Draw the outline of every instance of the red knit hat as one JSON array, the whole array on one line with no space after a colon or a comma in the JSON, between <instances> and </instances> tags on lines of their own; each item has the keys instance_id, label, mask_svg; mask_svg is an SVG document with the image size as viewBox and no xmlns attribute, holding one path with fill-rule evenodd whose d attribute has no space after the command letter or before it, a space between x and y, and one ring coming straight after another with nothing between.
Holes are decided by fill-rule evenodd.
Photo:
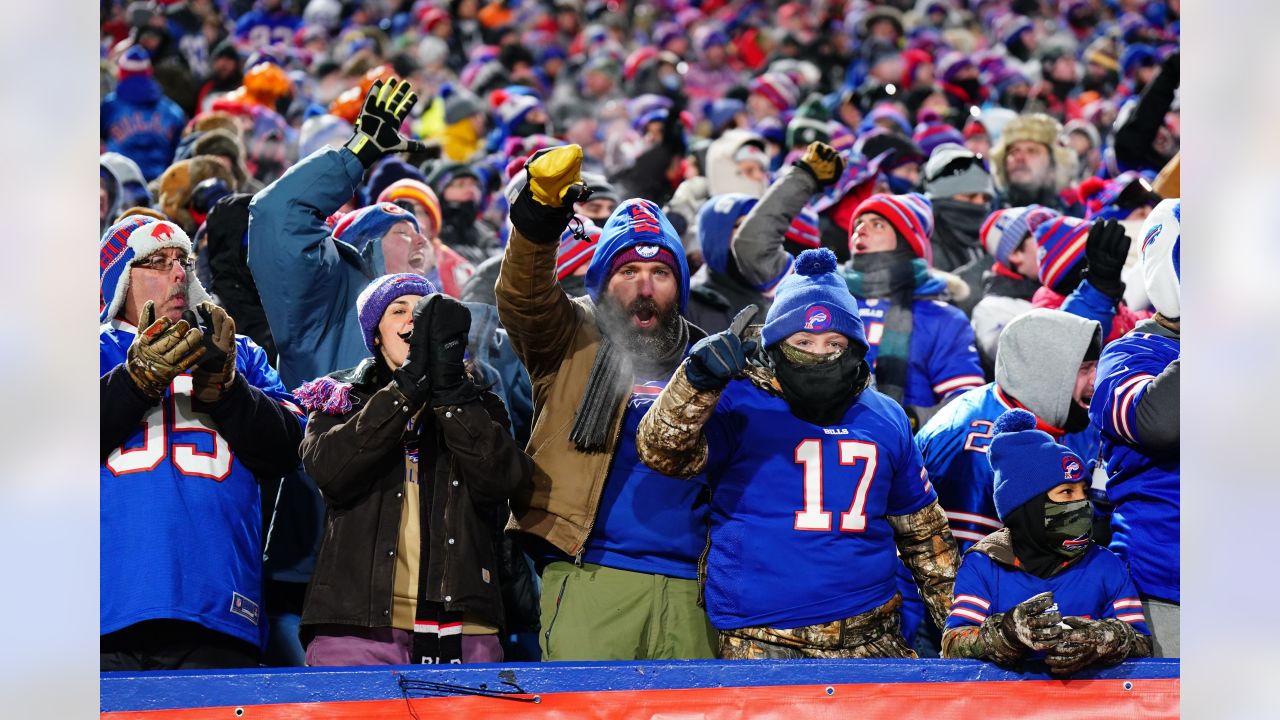
<instances>
[{"instance_id":1,"label":"red knit hat","mask_svg":"<svg viewBox=\"0 0 1280 720\"><path fill-rule=\"evenodd\" d=\"M933 228L933 217L931 205L927 198L917 193L894 195L880 193L871 196L862 202L853 213L854 220L866 212L875 213L885 218L907 242L916 256L922 258L931 266L932 262L932 252L930 239ZM852 222L849 237L852 239Z\"/></svg>"}]
</instances>

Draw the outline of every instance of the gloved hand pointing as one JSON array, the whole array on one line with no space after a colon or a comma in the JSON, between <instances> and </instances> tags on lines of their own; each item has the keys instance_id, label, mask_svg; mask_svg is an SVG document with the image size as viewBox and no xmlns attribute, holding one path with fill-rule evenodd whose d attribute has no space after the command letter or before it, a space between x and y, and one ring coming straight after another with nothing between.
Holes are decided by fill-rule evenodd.
<instances>
[{"instance_id":1,"label":"gloved hand pointing","mask_svg":"<svg viewBox=\"0 0 1280 720\"><path fill-rule=\"evenodd\" d=\"M748 356L755 352L758 344L754 341L742 341L742 334L758 311L756 305L749 305L736 315L729 328L719 333L703 338L694 345L685 364L685 373L690 383L698 390L709 391L722 390L733 377L740 376L748 365Z\"/></svg>"}]
</instances>

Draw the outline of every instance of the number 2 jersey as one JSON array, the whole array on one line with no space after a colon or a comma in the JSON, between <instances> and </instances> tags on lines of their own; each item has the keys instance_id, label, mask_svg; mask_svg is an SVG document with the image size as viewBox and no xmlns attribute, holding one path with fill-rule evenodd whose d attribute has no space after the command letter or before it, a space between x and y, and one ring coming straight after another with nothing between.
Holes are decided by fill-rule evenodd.
<instances>
[{"instance_id":1,"label":"number 2 jersey","mask_svg":"<svg viewBox=\"0 0 1280 720\"><path fill-rule=\"evenodd\" d=\"M1005 412L1020 406L993 382L965 393L945 406L919 430L915 439L961 553L990 533L1004 526L996 514L994 502L994 475L988 456L995 420ZM1061 435L1059 430L1038 421L1038 428L1048 432L1088 462L1097 457L1100 440L1097 428L1092 426L1078 433Z\"/></svg>"},{"instance_id":2,"label":"number 2 jersey","mask_svg":"<svg viewBox=\"0 0 1280 720\"><path fill-rule=\"evenodd\" d=\"M709 451L706 475L710 489L711 535L706 564L705 605L712 624L721 629L762 626L788 628L825 623L858 615L888 602L895 594L895 574L899 564L893 531L885 516L915 513L936 499L912 440L908 419L902 409L888 397L868 388L837 423L823 428L795 417L784 399L767 393L745 379L729 383L704 429Z\"/></svg>"},{"instance_id":3,"label":"number 2 jersey","mask_svg":"<svg viewBox=\"0 0 1280 720\"><path fill-rule=\"evenodd\" d=\"M100 468L100 633L106 634L148 619L187 620L264 648L267 622L262 607L262 516L258 480L234 452L210 415L193 410L191 374L177 376L160 402L146 411L136 429L106 457ZM300 429L305 417L268 363L265 352L245 336L237 335L237 373L279 406L255 413L267 424L295 421ZM131 325L115 321L100 328L100 375L121 371L136 331ZM139 400L103 393L102 403L135 402Z\"/></svg>"}]
</instances>

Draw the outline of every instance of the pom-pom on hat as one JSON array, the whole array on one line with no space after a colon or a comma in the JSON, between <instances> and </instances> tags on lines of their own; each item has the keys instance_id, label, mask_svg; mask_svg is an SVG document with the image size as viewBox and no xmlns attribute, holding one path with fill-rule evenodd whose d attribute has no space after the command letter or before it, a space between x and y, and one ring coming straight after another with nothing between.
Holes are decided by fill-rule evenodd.
<instances>
[{"instance_id":1,"label":"pom-pom on hat","mask_svg":"<svg viewBox=\"0 0 1280 720\"><path fill-rule=\"evenodd\" d=\"M1180 318L1180 198L1172 198L1161 201L1145 221L1141 232L1142 242L1140 250L1142 268L1145 287L1152 304L1161 315L1172 320Z\"/></svg>"},{"instance_id":2,"label":"pom-pom on hat","mask_svg":"<svg viewBox=\"0 0 1280 720\"><path fill-rule=\"evenodd\" d=\"M100 323L106 323L118 315L124 306L130 282L130 265L136 260L142 260L159 250L167 248L179 248L189 257L192 253L192 243L184 231L174 223L140 215L130 215L107 229L100 244ZM188 272L187 277L188 289L187 293L188 307L210 299L194 272Z\"/></svg>"},{"instance_id":3,"label":"pom-pom on hat","mask_svg":"<svg viewBox=\"0 0 1280 720\"><path fill-rule=\"evenodd\" d=\"M376 353L374 341L377 331L377 327L386 309L395 299L407 295L429 295L439 291L425 276L409 273L383 275L373 280L358 296L356 302L356 310L366 348L372 353Z\"/></svg>"},{"instance_id":4,"label":"pom-pom on hat","mask_svg":"<svg viewBox=\"0 0 1280 720\"><path fill-rule=\"evenodd\" d=\"M993 425L994 437L990 443L988 455L990 464L994 472L994 500L998 517L1003 520L1019 507L1042 496L1060 484L1083 481L1088 477L1084 462L1068 448L1055 442L1049 434L1036 428L1036 417L1025 409L1013 409L1002 414Z\"/></svg>"},{"instance_id":5,"label":"pom-pom on hat","mask_svg":"<svg viewBox=\"0 0 1280 720\"><path fill-rule=\"evenodd\" d=\"M932 260L931 237L934 225L931 202L924 196L917 193L894 195L879 193L864 200L855 210L853 214L854 219L865 213L875 213L885 218L895 229L917 257L924 259L931 266Z\"/></svg>"},{"instance_id":6,"label":"pom-pom on hat","mask_svg":"<svg viewBox=\"0 0 1280 720\"><path fill-rule=\"evenodd\" d=\"M1061 216L1037 226L1032 232L1037 242L1040 262L1039 278L1043 285L1062 295L1069 294L1078 283L1082 264L1085 258L1085 249L1090 223L1075 217Z\"/></svg>"},{"instance_id":7,"label":"pom-pom on hat","mask_svg":"<svg viewBox=\"0 0 1280 720\"><path fill-rule=\"evenodd\" d=\"M857 302L850 292L843 276L838 272L836 255L826 247L802 251L797 259L794 273L785 277L778 286L774 301L767 314L762 330L762 338L766 347L773 346L795 333L804 331L813 333L836 332L848 338L851 345L859 346L864 355L868 348Z\"/></svg>"}]
</instances>

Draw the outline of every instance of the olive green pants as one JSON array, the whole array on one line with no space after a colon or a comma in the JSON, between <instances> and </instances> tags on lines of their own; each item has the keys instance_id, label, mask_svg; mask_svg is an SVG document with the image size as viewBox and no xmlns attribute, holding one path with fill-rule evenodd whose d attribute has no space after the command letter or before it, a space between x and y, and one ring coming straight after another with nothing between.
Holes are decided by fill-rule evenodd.
<instances>
[{"instance_id":1,"label":"olive green pants","mask_svg":"<svg viewBox=\"0 0 1280 720\"><path fill-rule=\"evenodd\" d=\"M698 589L697 581L633 572L586 563L580 568L569 562L553 562L542 571L541 630L539 641L544 661L577 660L714 659L716 651L716 632L697 603Z\"/></svg>"}]
</instances>

